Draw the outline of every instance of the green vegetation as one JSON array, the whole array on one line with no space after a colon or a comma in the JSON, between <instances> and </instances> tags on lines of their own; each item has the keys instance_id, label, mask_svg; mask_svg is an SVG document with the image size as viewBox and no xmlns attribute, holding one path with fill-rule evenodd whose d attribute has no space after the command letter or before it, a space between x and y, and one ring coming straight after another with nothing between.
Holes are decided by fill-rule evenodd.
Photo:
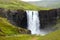
<instances>
[{"instance_id":1,"label":"green vegetation","mask_svg":"<svg viewBox=\"0 0 60 40\"><path fill-rule=\"evenodd\" d=\"M13 26L7 22L7 19L3 18L0 17L0 35L6 35L18 33L19 32L15 32L17 31L15 27L14 29L14 26Z\"/></svg>"},{"instance_id":2,"label":"green vegetation","mask_svg":"<svg viewBox=\"0 0 60 40\"><path fill-rule=\"evenodd\" d=\"M18 34L23 33L21 32L27 33L28 31L28 30L16 27L9 23L9 21L5 18L0 17L0 35L4 35L3 36L8 35L12 35L16 34L14 35ZM21 31L22 29L22 32Z\"/></svg>"},{"instance_id":3,"label":"green vegetation","mask_svg":"<svg viewBox=\"0 0 60 40\"><path fill-rule=\"evenodd\" d=\"M0 0L0 8L10 9L14 10L18 9L29 10L49 10L49 8L38 7L34 5L28 4L28 3L17 0Z\"/></svg>"},{"instance_id":4,"label":"green vegetation","mask_svg":"<svg viewBox=\"0 0 60 40\"><path fill-rule=\"evenodd\" d=\"M59 36L60 38L60 30L58 30L56 31L51 33L44 36L31 35L23 35L22 33L22 35L10 36L0 36L0 40L60 40Z\"/></svg>"},{"instance_id":5,"label":"green vegetation","mask_svg":"<svg viewBox=\"0 0 60 40\"><path fill-rule=\"evenodd\" d=\"M45 38L42 40L60 40L59 36L60 38L60 30L58 30L49 34L42 38Z\"/></svg>"}]
</instances>

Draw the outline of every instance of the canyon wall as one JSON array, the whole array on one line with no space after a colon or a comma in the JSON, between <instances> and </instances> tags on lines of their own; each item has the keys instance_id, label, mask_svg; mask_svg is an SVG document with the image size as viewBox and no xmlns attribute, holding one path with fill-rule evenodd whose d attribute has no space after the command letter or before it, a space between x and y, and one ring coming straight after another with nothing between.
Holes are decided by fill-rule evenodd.
<instances>
[{"instance_id":1,"label":"canyon wall","mask_svg":"<svg viewBox=\"0 0 60 40\"><path fill-rule=\"evenodd\" d=\"M20 10L8 10L1 8L0 9L0 15L1 17L5 17L9 20L11 24L24 28L27 28L27 16L26 11L22 10L18 9ZM41 10L37 12L39 12L39 16L40 20L41 28L49 27L51 25L55 25L57 20L57 15L60 19L60 9L53 9L49 10Z\"/></svg>"},{"instance_id":2,"label":"canyon wall","mask_svg":"<svg viewBox=\"0 0 60 40\"><path fill-rule=\"evenodd\" d=\"M7 17L8 15L7 19L8 17L8 20L10 20L12 24L23 28L27 28L27 19L26 12L23 10L18 10L14 11L12 10L8 10Z\"/></svg>"},{"instance_id":3,"label":"canyon wall","mask_svg":"<svg viewBox=\"0 0 60 40\"><path fill-rule=\"evenodd\" d=\"M42 28L54 25L55 23L56 25L57 17L57 10L55 9L51 9L53 10L40 10L39 12L39 16L41 23L40 21L41 25L41 29Z\"/></svg>"}]
</instances>

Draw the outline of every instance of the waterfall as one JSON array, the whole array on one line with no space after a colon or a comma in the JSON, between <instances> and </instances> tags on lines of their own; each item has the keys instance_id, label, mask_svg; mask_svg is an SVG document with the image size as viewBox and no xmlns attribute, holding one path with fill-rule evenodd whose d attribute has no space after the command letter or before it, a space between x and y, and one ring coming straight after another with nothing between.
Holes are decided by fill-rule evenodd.
<instances>
[{"instance_id":1,"label":"waterfall","mask_svg":"<svg viewBox=\"0 0 60 40\"><path fill-rule=\"evenodd\" d=\"M39 15L38 11L30 11L28 10L26 11L27 15L27 21L28 19L27 23L28 25L27 29L31 31L31 34L40 34L40 25L39 21L40 23L39 19Z\"/></svg>"}]
</instances>

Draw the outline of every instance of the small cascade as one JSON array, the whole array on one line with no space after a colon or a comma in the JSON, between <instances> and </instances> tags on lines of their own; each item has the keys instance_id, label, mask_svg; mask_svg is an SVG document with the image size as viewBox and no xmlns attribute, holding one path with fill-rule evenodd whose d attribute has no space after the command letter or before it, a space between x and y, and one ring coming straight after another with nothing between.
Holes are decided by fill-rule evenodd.
<instances>
[{"instance_id":1,"label":"small cascade","mask_svg":"<svg viewBox=\"0 0 60 40\"><path fill-rule=\"evenodd\" d=\"M27 15L27 20L28 24L27 22L28 25L27 29L31 31L31 34L40 34L40 26L39 15L38 11L30 11L28 10L26 11Z\"/></svg>"}]
</instances>

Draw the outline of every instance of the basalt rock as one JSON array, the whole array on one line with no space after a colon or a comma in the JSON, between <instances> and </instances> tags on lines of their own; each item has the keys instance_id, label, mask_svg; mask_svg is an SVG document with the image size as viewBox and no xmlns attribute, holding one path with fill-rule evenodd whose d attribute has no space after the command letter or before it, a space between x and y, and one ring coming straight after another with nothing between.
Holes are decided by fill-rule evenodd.
<instances>
[{"instance_id":1,"label":"basalt rock","mask_svg":"<svg viewBox=\"0 0 60 40\"><path fill-rule=\"evenodd\" d=\"M0 16L5 17L9 20L11 24L21 27L26 29L27 27L27 15L26 11L22 10L8 10L1 8L0 9ZM39 13L40 22L41 28L49 27L51 25L55 25L57 20L57 15L60 19L60 9L53 9L49 10L40 10Z\"/></svg>"},{"instance_id":2,"label":"basalt rock","mask_svg":"<svg viewBox=\"0 0 60 40\"><path fill-rule=\"evenodd\" d=\"M27 27L27 16L25 15L27 15L25 11L23 10L9 10L1 8L0 9L0 17L2 17L7 18L10 22L12 24L16 26L18 26L22 28L26 28L24 29L20 29L19 32L17 28L17 31L21 34L31 34L31 31L29 30L25 30Z\"/></svg>"},{"instance_id":3,"label":"basalt rock","mask_svg":"<svg viewBox=\"0 0 60 40\"><path fill-rule=\"evenodd\" d=\"M57 18L57 10L55 9L51 9L53 10L43 10L39 11L39 16L40 20L41 28L43 28L56 24Z\"/></svg>"},{"instance_id":4,"label":"basalt rock","mask_svg":"<svg viewBox=\"0 0 60 40\"><path fill-rule=\"evenodd\" d=\"M16 25L23 28L27 28L27 19L26 12L23 10L18 10L14 11L12 10L8 10L7 16L8 14L8 20L10 20L12 24Z\"/></svg>"},{"instance_id":5,"label":"basalt rock","mask_svg":"<svg viewBox=\"0 0 60 40\"><path fill-rule=\"evenodd\" d=\"M57 11L58 18L60 19L60 8L58 8Z\"/></svg>"}]
</instances>

